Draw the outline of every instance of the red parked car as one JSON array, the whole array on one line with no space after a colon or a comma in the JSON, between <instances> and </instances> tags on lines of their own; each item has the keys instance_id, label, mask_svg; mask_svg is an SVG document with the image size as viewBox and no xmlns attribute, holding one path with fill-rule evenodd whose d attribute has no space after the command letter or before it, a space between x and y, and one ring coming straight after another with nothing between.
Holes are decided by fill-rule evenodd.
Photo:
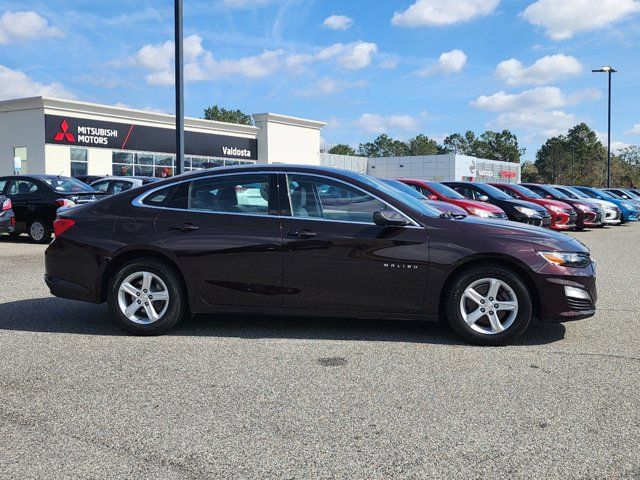
<instances>
[{"instance_id":1,"label":"red parked car","mask_svg":"<svg viewBox=\"0 0 640 480\"><path fill-rule=\"evenodd\" d=\"M570 204L552 199L548 199L521 185L513 184L491 183L491 185L505 192L514 199L523 200L538 204L548 210L551 215L551 221L550 228L557 230L571 230L576 228L577 213Z\"/></svg>"},{"instance_id":2,"label":"red parked car","mask_svg":"<svg viewBox=\"0 0 640 480\"><path fill-rule=\"evenodd\" d=\"M437 200L453 204L462 208L471 215L484 218L499 219L508 219L506 213L500 208L494 205L487 203L468 199L449 187L437 182L414 179L399 179L397 180L412 187L431 200Z\"/></svg>"}]
</instances>

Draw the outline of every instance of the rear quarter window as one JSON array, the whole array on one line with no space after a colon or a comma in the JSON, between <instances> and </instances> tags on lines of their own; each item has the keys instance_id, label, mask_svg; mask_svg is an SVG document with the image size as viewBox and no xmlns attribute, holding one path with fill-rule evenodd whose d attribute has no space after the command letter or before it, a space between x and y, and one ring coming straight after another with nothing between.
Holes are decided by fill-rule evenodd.
<instances>
[{"instance_id":1,"label":"rear quarter window","mask_svg":"<svg viewBox=\"0 0 640 480\"><path fill-rule=\"evenodd\" d=\"M165 206L175 190L175 185L171 185L169 186L154 192L148 195L143 199L142 204L150 206L159 207Z\"/></svg>"}]
</instances>

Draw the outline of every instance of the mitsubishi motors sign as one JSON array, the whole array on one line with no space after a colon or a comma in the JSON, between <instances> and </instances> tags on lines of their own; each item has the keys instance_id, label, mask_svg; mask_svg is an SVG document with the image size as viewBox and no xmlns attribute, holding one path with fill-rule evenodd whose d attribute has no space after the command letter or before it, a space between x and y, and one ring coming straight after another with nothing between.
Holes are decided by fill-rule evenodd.
<instances>
[{"instance_id":1,"label":"mitsubishi motors sign","mask_svg":"<svg viewBox=\"0 0 640 480\"><path fill-rule=\"evenodd\" d=\"M173 129L79 118L65 116L45 115L45 131L46 143L52 144L149 152L170 153L175 153L175 130ZM198 132L185 131L185 154L190 155L197 155L257 160L257 140L245 138Z\"/></svg>"}]
</instances>

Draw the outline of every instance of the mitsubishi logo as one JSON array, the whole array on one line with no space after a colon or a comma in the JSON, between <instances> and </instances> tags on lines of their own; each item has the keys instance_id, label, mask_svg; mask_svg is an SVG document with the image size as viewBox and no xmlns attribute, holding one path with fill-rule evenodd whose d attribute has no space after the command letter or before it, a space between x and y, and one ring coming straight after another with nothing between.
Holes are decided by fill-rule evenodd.
<instances>
[{"instance_id":1,"label":"mitsubishi logo","mask_svg":"<svg viewBox=\"0 0 640 480\"><path fill-rule=\"evenodd\" d=\"M56 134L54 138L55 141L61 142L66 139L67 142L73 143L75 142L75 138L72 133L68 133L69 126L66 120L61 121L60 129L61 131Z\"/></svg>"}]
</instances>

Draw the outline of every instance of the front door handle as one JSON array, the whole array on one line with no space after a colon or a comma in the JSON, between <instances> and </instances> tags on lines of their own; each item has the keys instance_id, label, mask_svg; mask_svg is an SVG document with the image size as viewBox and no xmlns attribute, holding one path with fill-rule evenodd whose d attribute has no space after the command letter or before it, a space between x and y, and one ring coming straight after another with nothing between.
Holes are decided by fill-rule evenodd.
<instances>
[{"instance_id":1,"label":"front door handle","mask_svg":"<svg viewBox=\"0 0 640 480\"><path fill-rule=\"evenodd\" d=\"M317 233L307 229L301 229L297 231L288 232L288 235L297 237L301 239L306 239L315 237L318 235Z\"/></svg>"},{"instance_id":2,"label":"front door handle","mask_svg":"<svg viewBox=\"0 0 640 480\"><path fill-rule=\"evenodd\" d=\"M177 230L182 232L186 232L198 230L199 226L187 223L188 224L177 225L173 225L169 227L172 230Z\"/></svg>"}]
</instances>

